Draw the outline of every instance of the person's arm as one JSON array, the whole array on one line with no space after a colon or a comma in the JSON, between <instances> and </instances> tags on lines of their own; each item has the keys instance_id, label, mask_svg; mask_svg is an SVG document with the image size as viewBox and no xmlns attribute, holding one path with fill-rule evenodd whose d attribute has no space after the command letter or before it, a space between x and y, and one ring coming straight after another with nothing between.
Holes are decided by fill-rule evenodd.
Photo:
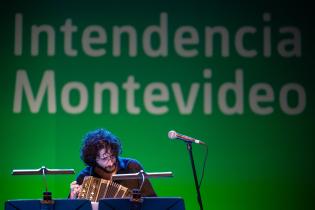
<instances>
[{"instance_id":1,"label":"person's arm","mask_svg":"<svg viewBox=\"0 0 315 210\"><path fill-rule=\"evenodd\" d=\"M153 197L157 196L149 179L145 179L145 180L142 187L141 191L141 195L145 197ZM135 173L139 172L140 170L144 170L142 166L139 162L134 160L135 161L131 161L128 165L129 170ZM140 188L141 183L142 179L138 180L138 185Z\"/></svg>"},{"instance_id":2,"label":"person's arm","mask_svg":"<svg viewBox=\"0 0 315 210\"><path fill-rule=\"evenodd\" d=\"M157 195L154 190L150 181L148 180L150 179L146 179L144 182L143 186L141 190L141 194L146 197L156 197Z\"/></svg>"}]
</instances>

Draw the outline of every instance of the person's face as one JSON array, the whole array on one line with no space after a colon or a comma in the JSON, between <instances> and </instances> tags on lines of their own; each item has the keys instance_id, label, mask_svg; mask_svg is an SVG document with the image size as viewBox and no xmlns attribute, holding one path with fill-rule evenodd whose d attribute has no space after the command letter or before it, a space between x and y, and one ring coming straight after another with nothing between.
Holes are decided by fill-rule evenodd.
<instances>
[{"instance_id":1,"label":"person's face","mask_svg":"<svg viewBox=\"0 0 315 210\"><path fill-rule=\"evenodd\" d=\"M99 166L103 168L106 172L111 173L115 171L117 163L116 156L112 154L111 150L102 149L100 150L99 150L97 158L96 156L96 161Z\"/></svg>"}]
</instances>

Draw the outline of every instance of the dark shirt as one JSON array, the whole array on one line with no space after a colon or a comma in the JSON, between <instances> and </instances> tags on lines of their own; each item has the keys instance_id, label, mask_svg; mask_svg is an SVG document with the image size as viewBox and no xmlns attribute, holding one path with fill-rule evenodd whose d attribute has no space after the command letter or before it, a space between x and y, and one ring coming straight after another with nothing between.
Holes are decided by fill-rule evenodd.
<instances>
[{"instance_id":1,"label":"dark shirt","mask_svg":"<svg viewBox=\"0 0 315 210\"><path fill-rule=\"evenodd\" d=\"M118 165L117 174L121 174L136 173L144 169L138 161L134 159L118 157ZM86 168L81 171L77 177L76 182L80 185L82 184L85 176L91 176L99 178L103 178L98 174L96 173L93 167L89 166L86 167ZM131 190L140 188L142 180L140 179L132 179L128 180L115 180L116 183L123 185L123 186L128 188ZM141 195L145 197L157 196L149 180L145 179L144 183L141 190Z\"/></svg>"}]
</instances>

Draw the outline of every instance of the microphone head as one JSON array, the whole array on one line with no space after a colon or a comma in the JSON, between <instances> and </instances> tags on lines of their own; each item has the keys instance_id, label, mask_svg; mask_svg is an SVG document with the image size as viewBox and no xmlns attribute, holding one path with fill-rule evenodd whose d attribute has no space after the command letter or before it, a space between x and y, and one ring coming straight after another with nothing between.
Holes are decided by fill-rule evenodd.
<instances>
[{"instance_id":1,"label":"microphone head","mask_svg":"<svg viewBox=\"0 0 315 210\"><path fill-rule=\"evenodd\" d=\"M173 130L172 130L168 132L168 135L169 139L176 139L177 133Z\"/></svg>"}]
</instances>

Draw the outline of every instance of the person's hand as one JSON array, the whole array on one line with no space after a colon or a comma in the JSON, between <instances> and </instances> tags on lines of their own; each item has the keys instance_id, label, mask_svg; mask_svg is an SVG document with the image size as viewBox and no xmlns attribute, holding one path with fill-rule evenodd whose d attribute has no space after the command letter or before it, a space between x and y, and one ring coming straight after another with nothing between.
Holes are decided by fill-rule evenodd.
<instances>
[{"instance_id":1,"label":"person's hand","mask_svg":"<svg viewBox=\"0 0 315 210\"><path fill-rule=\"evenodd\" d=\"M77 198L78 195L81 189L81 186L76 183L78 182L74 181L72 183L71 181L70 188L71 191L70 195L70 199L74 199Z\"/></svg>"}]
</instances>

